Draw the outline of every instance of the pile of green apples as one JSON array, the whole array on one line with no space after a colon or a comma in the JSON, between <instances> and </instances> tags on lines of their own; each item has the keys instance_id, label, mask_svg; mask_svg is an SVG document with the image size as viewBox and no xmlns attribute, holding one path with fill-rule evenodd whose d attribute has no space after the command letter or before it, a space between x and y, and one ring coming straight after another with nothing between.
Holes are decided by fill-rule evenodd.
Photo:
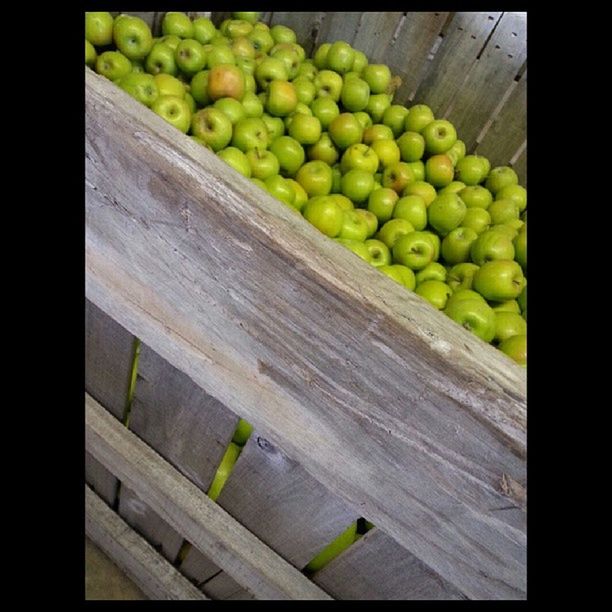
<instances>
[{"instance_id":1,"label":"pile of green apples","mask_svg":"<svg viewBox=\"0 0 612 612\"><path fill-rule=\"evenodd\" d=\"M493 167L483 155L468 154L451 121L436 117L426 104L407 106L392 103L400 81L385 64L370 64L366 55L343 41L321 44L309 59L292 29L280 24L268 27L256 12L233 13L217 27L206 17L193 19L181 12L166 12L161 25L162 35L155 39L148 24L136 16L91 12L85 15L85 64L112 81L179 130L207 148L256 185L299 213L312 225L488 343L492 343L522 366L526 364L526 191L511 166Z\"/></svg>"}]
</instances>

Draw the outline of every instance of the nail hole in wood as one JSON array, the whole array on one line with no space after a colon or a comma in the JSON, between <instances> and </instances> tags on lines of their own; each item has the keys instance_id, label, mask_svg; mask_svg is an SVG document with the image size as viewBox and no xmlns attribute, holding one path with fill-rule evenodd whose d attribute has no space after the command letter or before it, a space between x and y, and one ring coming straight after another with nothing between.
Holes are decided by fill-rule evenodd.
<instances>
[{"instance_id":1,"label":"nail hole in wood","mask_svg":"<svg viewBox=\"0 0 612 612\"><path fill-rule=\"evenodd\" d=\"M513 55L512 54L508 54L508 58L512 59L513 57Z\"/></svg>"},{"instance_id":2,"label":"nail hole in wood","mask_svg":"<svg viewBox=\"0 0 612 612\"><path fill-rule=\"evenodd\" d=\"M512 36L515 37L517 36L517 33L513 32L512 31Z\"/></svg>"},{"instance_id":3,"label":"nail hole in wood","mask_svg":"<svg viewBox=\"0 0 612 612\"><path fill-rule=\"evenodd\" d=\"M458 26L458 30L461 31L463 31L463 28L460 26Z\"/></svg>"},{"instance_id":4,"label":"nail hole in wood","mask_svg":"<svg viewBox=\"0 0 612 612\"><path fill-rule=\"evenodd\" d=\"M494 20L494 17L489 15L488 18L488 20Z\"/></svg>"},{"instance_id":5,"label":"nail hole in wood","mask_svg":"<svg viewBox=\"0 0 612 612\"><path fill-rule=\"evenodd\" d=\"M476 35L472 34L471 37L472 39L476 39Z\"/></svg>"},{"instance_id":6,"label":"nail hole in wood","mask_svg":"<svg viewBox=\"0 0 612 612\"><path fill-rule=\"evenodd\" d=\"M500 47L497 43L495 46L495 49L500 49Z\"/></svg>"}]
</instances>

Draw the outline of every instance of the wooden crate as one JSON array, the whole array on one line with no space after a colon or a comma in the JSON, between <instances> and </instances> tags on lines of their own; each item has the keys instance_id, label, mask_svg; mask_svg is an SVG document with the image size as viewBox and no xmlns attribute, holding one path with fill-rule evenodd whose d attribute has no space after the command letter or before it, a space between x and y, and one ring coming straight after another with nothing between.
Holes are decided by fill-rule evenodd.
<instances>
[{"instance_id":1,"label":"wooden crate","mask_svg":"<svg viewBox=\"0 0 612 612\"><path fill-rule=\"evenodd\" d=\"M317 231L292 210L266 194L106 80L86 68L86 459L88 531L154 599L524 599L526 595L526 371ZM325 40L346 40L403 77L398 103L429 103L436 114L453 120L469 149L488 156L493 165L512 164L525 184L525 14L508 13L266 13L267 22L291 25L308 52ZM256 427L216 504L205 495L240 416ZM359 516L374 522L375 527L322 570L309 577L301 571L308 561ZM137 373L133 398L127 398L136 355ZM140 13L158 29L159 13ZM226 15L212 14L218 24Z\"/></svg>"}]
</instances>

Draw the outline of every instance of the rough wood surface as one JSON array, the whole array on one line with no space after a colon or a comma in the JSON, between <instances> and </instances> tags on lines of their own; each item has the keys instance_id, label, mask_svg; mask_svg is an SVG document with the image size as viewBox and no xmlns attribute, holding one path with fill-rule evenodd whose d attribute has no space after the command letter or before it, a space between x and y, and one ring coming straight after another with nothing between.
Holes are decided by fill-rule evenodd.
<instances>
[{"instance_id":1,"label":"rough wood surface","mask_svg":"<svg viewBox=\"0 0 612 612\"><path fill-rule=\"evenodd\" d=\"M215 576L202 586L202 590L213 600L252 600L256 598L239 584L225 572L222 572Z\"/></svg>"},{"instance_id":2,"label":"rough wood surface","mask_svg":"<svg viewBox=\"0 0 612 612\"><path fill-rule=\"evenodd\" d=\"M526 142L523 144L525 145L523 149L517 157L511 164L514 169L517 173L519 177L519 183L527 188L527 155Z\"/></svg>"},{"instance_id":3,"label":"rough wood surface","mask_svg":"<svg viewBox=\"0 0 612 612\"><path fill-rule=\"evenodd\" d=\"M316 43L315 51L322 44L326 42L332 43L341 40L353 45L355 41L355 37L361 21L363 13L359 12L326 12L321 17ZM356 48L360 49L357 44Z\"/></svg>"},{"instance_id":4,"label":"rough wood surface","mask_svg":"<svg viewBox=\"0 0 612 612\"><path fill-rule=\"evenodd\" d=\"M86 448L93 456L131 488L167 522L198 548L215 559L220 567L257 597L264 599L330 599L323 591L261 542L134 434L120 424L90 396L85 394Z\"/></svg>"},{"instance_id":5,"label":"rough wood surface","mask_svg":"<svg viewBox=\"0 0 612 612\"><path fill-rule=\"evenodd\" d=\"M448 26L432 61L428 63L426 72L416 91L414 98L414 103L423 103L431 107L436 117L443 118L456 94L460 89L470 69L476 60L477 56L500 17L501 12L455 12Z\"/></svg>"},{"instance_id":6,"label":"rough wood surface","mask_svg":"<svg viewBox=\"0 0 612 612\"><path fill-rule=\"evenodd\" d=\"M466 144L468 151L472 150L484 126L491 117L514 80L526 59L526 13L505 12L499 21L480 57L474 64L445 114L454 125Z\"/></svg>"},{"instance_id":7,"label":"rough wood surface","mask_svg":"<svg viewBox=\"0 0 612 612\"><path fill-rule=\"evenodd\" d=\"M360 50L366 54L370 63L386 63L386 59L388 51L393 42L393 36L403 17L403 12L363 12L354 40L354 47Z\"/></svg>"},{"instance_id":8,"label":"rough wood surface","mask_svg":"<svg viewBox=\"0 0 612 612\"><path fill-rule=\"evenodd\" d=\"M455 600L464 598L455 588L432 571L388 536L374 528L313 576L313 580L338 600Z\"/></svg>"},{"instance_id":9,"label":"rough wood surface","mask_svg":"<svg viewBox=\"0 0 612 612\"><path fill-rule=\"evenodd\" d=\"M202 553L196 547L191 546L184 559L179 566L180 572L187 577L200 587L205 582L222 571L212 560Z\"/></svg>"},{"instance_id":10,"label":"rough wood surface","mask_svg":"<svg viewBox=\"0 0 612 612\"><path fill-rule=\"evenodd\" d=\"M87 295L163 357L256 428L329 489L343 498L470 598L523 598L525 594L525 508L500 490L504 474L525 485L526 371L449 319L418 296L404 290L318 231L292 210L263 192L255 194L253 185L199 145L183 135L107 81L88 70L86 103Z\"/></svg>"},{"instance_id":11,"label":"rough wood surface","mask_svg":"<svg viewBox=\"0 0 612 612\"><path fill-rule=\"evenodd\" d=\"M207 600L206 596L196 588L171 565L156 552L148 543L133 530L94 493L87 485L85 491L86 512L85 519L86 534L100 548L127 574L149 599L156 600Z\"/></svg>"},{"instance_id":12,"label":"rough wood surface","mask_svg":"<svg viewBox=\"0 0 612 612\"><path fill-rule=\"evenodd\" d=\"M303 569L310 560L349 525L360 516L358 512L348 507L344 501L336 497L305 471L299 464L288 457L257 432L253 432L244 448L217 501L221 506L270 547L299 569Z\"/></svg>"},{"instance_id":13,"label":"rough wood surface","mask_svg":"<svg viewBox=\"0 0 612 612\"><path fill-rule=\"evenodd\" d=\"M112 508L115 503L117 494L118 480L99 462L89 453L85 451L85 479L87 483L96 493L100 497Z\"/></svg>"}]
</instances>

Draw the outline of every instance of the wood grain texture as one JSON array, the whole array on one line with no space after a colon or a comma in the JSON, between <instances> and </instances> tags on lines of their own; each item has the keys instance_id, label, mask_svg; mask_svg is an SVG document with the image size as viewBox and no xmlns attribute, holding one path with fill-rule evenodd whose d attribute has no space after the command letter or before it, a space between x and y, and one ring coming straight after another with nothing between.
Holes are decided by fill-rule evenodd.
<instances>
[{"instance_id":1,"label":"wood grain texture","mask_svg":"<svg viewBox=\"0 0 612 612\"><path fill-rule=\"evenodd\" d=\"M213 557L220 567L257 597L265 599L330 599L323 591L267 547L134 434L120 424L87 393L85 397L86 446L93 456L131 488L167 522L198 549Z\"/></svg>"},{"instance_id":2,"label":"wood grain texture","mask_svg":"<svg viewBox=\"0 0 612 612\"><path fill-rule=\"evenodd\" d=\"M96 495L87 485L85 491L86 512L85 517L86 534L98 546L130 577L149 599L156 600L207 600L206 596L196 588L171 565L156 552L148 543L133 530Z\"/></svg>"},{"instance_id":3,"label":"wood grain texture","mask_svg":"<svg viewBox=\"0 0 612 612\"><path fill-rule=\"evenodd\" d=\"M516 171L519 178L519 183L527 188L527 154L526 141L525 146L515 161L511 164L514 170Z\"/></svg>"},{"instance_id":4,"label":"wood grain texture","mask_svg":"<svg viewBox=\"0 0 612 612\"><path fill-rule=\"evenodd\" d=\"M110 472L89 453L85 452L85 479L87 483L97 495L101 498L112 508L115 503L117 495L118 481L114 475Z\"/></svg>"},{"instance_id":5,"label":"wood grain texture","mask_svg":"<svg viewBox=\"0 0 612 612\"><path fill-rule=\"evenodd\" d=\"M392 42L392 37L403 16L403 12L364 12L360 21L359 26L354 39L353 46L366 54L368 58L369 63L373 64L378 63L384 63L387 55L388 50Z\"/></svg>"},{"instance_id":6,"label":"wood grain texture","mask_svg":"<svg viewBox=\"0 0 612 612\"><path fill-rule=\"evenodd\" d=\"M119 420L123 420L127 405L134 351L134 336L127 331L98 307L89 300L86 300L85 311L85 387L87 391Z\"/></svg>"},{"instance_id":7,"label":"wood grain texture","mask_svg":"<svg viewBox=\"0 0 612 612\"><path fill-rule=\"evenodd\" d=\"M247 421L319 480L470 598L523 598L525 593L525 508L501 491L504 474L525 485L525 370L435 309L317 231L291 209L262 192L255 197L251 183L107 81L88 70L86 103L87 295L163 357Z\"/></svg>"},{"instance_id":8,"label":"wood grain texture","mask_svg":"<svg viewBox=\"0 0 612 612\"><path fill-rule=\"evenodd\" d=\"M526 13L505 12L499 21L480 57L474 64L445 114L449 120L453 123L469 151L475 146L477 137L481 134L482 129L492 116L526 59Z\"/></svg>"},{"instance_id":9,"label":"wood grain texture","mask_svg":"<svg viewBox=\"0 0 612 612\"><path fill-rule=\"evenodd\" d=\"M378 529L374 528L313 576L313 580L337 599L346 600L451 600L464 599L461 593L419 561L393 540Z\"/></svg>"},{"instance_id":10,"label":"wood grain texture","mask_svg":"<svg viewBox=\"0 0 612 612\"><path fill-rule=\"evenodd\" d=\"M508 165L511 160L525 141L527 128L527 72L525 72L515 86L499 112L488 129L481 142L477 144L476 152L486 157L490 160L492 167L503 165Z\"/></svg>"},{"instance_id":11,"label":"wood grain texture","mask_svg":"<svg viewBox=\"0 0 612 612\"><path fill-rule=\"evenodd\" d=\"M299 569L303 569L312 558L360 515L342 500L336 497L305 471L299 464L288 457L257 432L253 432L236 463L217 501L227 511L242 524L284 558Z\"/></svg>"},{"instance_id":12,"label":"wood grain texture","mask_svg":"<svg viewBox=\"0 0 612 612\"><path fill-rule=\"evenodd\" d=\"M414 98L414 103L423 103L431 107L436 117L443 118L453 99L461 87L471 67L476 61L477 56L500 17L501 12L455 12L447 28L443 38L431 62L428 62L426 72L416 91Z\"/></svg>"},{"instance_id":13,"label":"wood grain texture","mask_svg":"<svg viewBox=\"0 0 612 612\"><path fill-rule=\"evenodd\" d=\"M338 41L344 41L352 45L354 42L363 14L362 12L327 12L322 15L316 42L316 46L315 50L322 44L326 42L332 43Z\"/></svg>"},{"instance_id":14,"label":"wood grain texture","mask_svg":"<svg viewBox=\"0 0 612 612\"><path fill-rule=\"evenodd\" d=\"M202 586L202 590L209 597L214 600L252 600L256 598L226 573L222 572L211 579Z\"/></svg>"},{"instance_id":15,"label":"wood grain texture","mask_svg":"<svg viewBox=\"0 0 612 612\"><path fill-rule=\"evenodd\" d=\"M179 566L180 572L200 587L205 582L222 571L212 560L202 553L196 548L192 546Z\"/></svg>"}]
</instances>

